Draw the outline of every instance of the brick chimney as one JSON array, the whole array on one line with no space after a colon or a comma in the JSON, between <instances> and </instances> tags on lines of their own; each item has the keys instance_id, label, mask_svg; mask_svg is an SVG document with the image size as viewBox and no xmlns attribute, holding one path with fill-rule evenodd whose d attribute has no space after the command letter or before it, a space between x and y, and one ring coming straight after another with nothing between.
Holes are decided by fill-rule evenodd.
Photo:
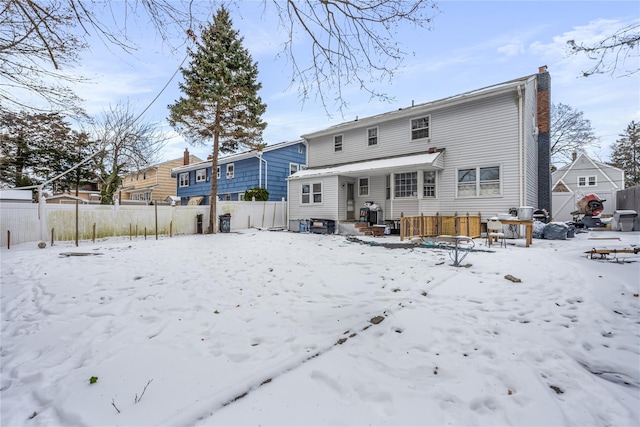
<instances>
[{"instance_id":1,"label":"brick chimney","mask_svg":"<svg viewBox=\"0 0 640 427\"><path fill-rule=\"evenodd\" d=\"M577 154L578 153L574 152L572 154L572 161L575 162L577 158Z\"/></svg>"},{"instance_id":2,"label":"brick chimney","mask_svg":"<svg viewBox=\"0 0 640 427\"><path fill-rule=\"evenodd\" d=\"M185 148L183 160L184 165L189 165L190 157L190 156L189 152L187 148Z\"/></svg>"}]
</instances>

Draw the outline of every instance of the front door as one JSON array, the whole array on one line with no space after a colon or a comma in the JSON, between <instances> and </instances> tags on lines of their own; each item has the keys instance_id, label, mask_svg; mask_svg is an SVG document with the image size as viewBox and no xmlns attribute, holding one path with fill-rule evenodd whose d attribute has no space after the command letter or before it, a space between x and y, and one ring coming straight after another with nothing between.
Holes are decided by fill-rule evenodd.
<instances>
[{"instance_id":1,"label":"front door","mask_svg":"<svg viewBox=\"0 0 640 427\"><path fill-rule=\"evenodd\" d=\"M355 220L355 203L354 199L355 193L355 186L353 182L347 184L347 220Z\"/></svg>"}]
</instances>

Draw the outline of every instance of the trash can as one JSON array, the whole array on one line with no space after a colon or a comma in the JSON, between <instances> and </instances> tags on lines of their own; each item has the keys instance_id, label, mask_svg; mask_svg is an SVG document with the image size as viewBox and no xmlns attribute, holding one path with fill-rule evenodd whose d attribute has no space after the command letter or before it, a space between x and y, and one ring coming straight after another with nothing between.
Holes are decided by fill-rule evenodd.
<instances>
[{"instance_id":1,"label":"trash can","mask_svg":"<svg viewBox=\"0 0 640 427\"><path fill-rule=\"evenodd\" d=\"M628 232L633 230L635 220L638 215L635 210L616 210L613 217L614 225L614 230Z\"/></svg>"},{"instance_id":2,"label":"trash can","mask_svg":"<svg viewBox=\"0 0 640 427\"><path fill-rule=\"evenodd\" d=\"M227 214L219 215L219 231L223 233L229 233L230 231L230 220L231 216L229 213L225 213Z\"/></svg>"},{"instance_id":3,"label":"trash can","mask_svg":"<svg viewBox=\"0 0 640 427\"><path fill-rule=\"evenodd\" d=\"M203 214L197 214L196 219L197 230L197 234L203 234Z\"/></svg>"}]
</instances>

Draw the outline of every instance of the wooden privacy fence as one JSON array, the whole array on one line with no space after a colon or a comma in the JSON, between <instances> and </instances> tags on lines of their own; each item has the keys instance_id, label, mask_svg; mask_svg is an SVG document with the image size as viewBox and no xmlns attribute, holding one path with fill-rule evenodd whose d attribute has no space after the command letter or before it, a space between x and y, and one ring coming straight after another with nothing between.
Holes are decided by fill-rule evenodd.
<instances>
[{"instance_id":1,"label":"wooden privacy fence","mask_svg":"<svg viewBox=\"0 0 640 427\"><path fill-rule=\"evenodd\" d=\"M401 215L400 224L400 237L401 241L405 239L429 237L433 237L441 235L451 235L455 236L462 235L468 236L474 238L481 236L481 216L479 212L477 216L455 214L451 216L437 214L433 216L419 215L421 216L407 216Z\"/></svg>"}]
</instances>

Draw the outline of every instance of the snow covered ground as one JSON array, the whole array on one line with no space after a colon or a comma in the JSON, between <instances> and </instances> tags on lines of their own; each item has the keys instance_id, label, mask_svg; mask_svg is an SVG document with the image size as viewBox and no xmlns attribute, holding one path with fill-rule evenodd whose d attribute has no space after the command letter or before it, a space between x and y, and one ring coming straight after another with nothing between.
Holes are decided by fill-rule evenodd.
<instances>
[{"instance_id":1,"label":"snow covered ground","mask_svg":"<svg viewBox=\"0 0 640 427\"><path fill-rule=\"evenodd\" d=\"M627 248L640 245L639 232L590 231L568 240L535 240L529 249L521 239L488 252L483 239L475 239L477 252L470 253L460 267L453 267L447 251L420 245L410 248L385 248L380 243L399 242L396 236L367 239L376 245L348 241L345 237L256 230L237 233L99 242L60 243L42 250L31 243L1 250L1 426L372 425L435 425L638 426L640 420L640 255L624 255L621 263L588 259L584 252L592 248ZM92 254L84 256L63 256L67 252ZM505 280L506 274L522 281Z\"/></svg>"}]
</instances>

